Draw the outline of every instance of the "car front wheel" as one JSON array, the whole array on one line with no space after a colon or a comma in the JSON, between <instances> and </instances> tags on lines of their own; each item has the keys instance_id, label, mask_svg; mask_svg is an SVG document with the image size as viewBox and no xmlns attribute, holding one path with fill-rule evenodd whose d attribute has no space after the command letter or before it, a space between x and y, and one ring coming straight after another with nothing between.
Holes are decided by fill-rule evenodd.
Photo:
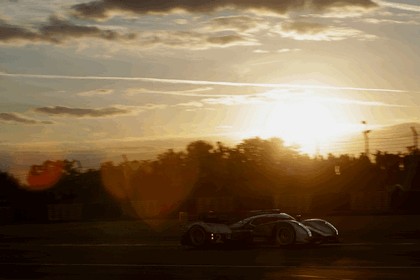
<instances>
[{"instance_id":1,"label":"car front wheel","mask_svg":"<svg viewBox=\"0 0 420 280\"><path fill-rule=\"evenodd\" d=\"M274 235L276 245L280 246L284 246L291 245L295 242L295 232L292 226L287 224L283 224L285 225L278 225L275 231L275 237Z\"/></svg>"}]
</instances>

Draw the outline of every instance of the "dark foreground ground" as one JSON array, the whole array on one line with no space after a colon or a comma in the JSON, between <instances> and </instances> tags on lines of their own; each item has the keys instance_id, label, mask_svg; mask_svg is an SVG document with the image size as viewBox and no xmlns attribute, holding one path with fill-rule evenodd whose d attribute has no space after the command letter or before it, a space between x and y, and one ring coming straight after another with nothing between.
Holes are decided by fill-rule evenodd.
<instances>
[{"instance_id":1,"label":"dark foreground ground","mask_svg":"<svg viewBox=\"0 0 420 280\"><path fill-rule=\"evenodd\" d=\"M342 243L315 247L299 246L279 249L267 246L246 248L215 248L203 250L194 250L181 247L178 243L180 229L177 221L129 221L47 224L43 225L9 225L0 227L0 279L7 279L218 279L222 280L239 279L420 279L420 216L354 216L352 217L327 217L339 228L342 238Z\"/></svg>"}]
</instances>

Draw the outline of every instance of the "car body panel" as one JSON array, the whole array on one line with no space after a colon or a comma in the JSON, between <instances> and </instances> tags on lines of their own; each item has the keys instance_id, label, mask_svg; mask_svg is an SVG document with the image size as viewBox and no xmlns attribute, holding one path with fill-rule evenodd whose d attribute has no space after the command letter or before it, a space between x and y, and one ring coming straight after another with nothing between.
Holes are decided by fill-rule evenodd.
<instances>
[{"instance_id":1,"label":"car body panel","mask_svg":"<svg viewBox=\"0 0 420 280\"><path fill-rule=\"evenodd\" d=\"M234 240L241 240L241 237L251 238L253 242L253 240L259 240L264 239L269 240L273 239L275 229L278 225L285 224L291 225L295 232L295 243L306 243L310 241L311 235L310 231L306 230L304 225L295 220L291 216L284 213L275 213L273 214L263 214L250 217L233 224L230 227L233 233L232 238Z\"/></svg>"},{"instance_id":2,"label":"car body panel","mask_svg":"<svg viewBox=\"0 0 420 280\"><path fill-rule=\"evenodd\" d=\"M200 221L192 224L188 227L194 226L192 225L197 225L201 226L205 229L210 233L229 234L232 232L228 225L219 223L208 223Z\"/></svg>"},{"instance_id":3,"label":"car body panel","mask_svg":"<svg viewBox=\"0 0 420 280\"><path fill-rule=\"evenodd\" d=\"M189 241L190 229L196 226L203 228L207 235L207 240L206 244L219 243L233 243L237 242L252 243L263 241L272 243L276 243L276 232L281 228L288 228L293 231L293 244L308 244L314 241L318 242L321 241L334 240L338 239L338 232L336 228L327 221L320 219L306 219L301 222L286 213L268 211L260 213L256 212L245 218L231 224L211 222L199 221L189 224L182 235L181 242L184 245L192 245Z\"/></svg>"},{"instance_id":4,"label":"car body panel","mask_svg":"<svg viewBox=\"0 0 420 280\"><path fill-rule=\"evenodd\" d=\"M339 234L337 228L327 221L322 219L308 219L301 221L312 233L313 237L312 239L315 241L328 242L338 242Z\"/></svg>"}]
</instances>

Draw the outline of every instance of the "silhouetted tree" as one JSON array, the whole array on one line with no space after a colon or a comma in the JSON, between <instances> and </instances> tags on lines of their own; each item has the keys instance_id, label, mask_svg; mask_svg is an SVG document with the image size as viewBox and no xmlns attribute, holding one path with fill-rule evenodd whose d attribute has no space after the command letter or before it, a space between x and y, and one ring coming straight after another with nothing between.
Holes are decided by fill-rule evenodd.
<instances>
[{"instance_id":1,"label":"silhouetted tree","mask_svg":"<svg viewBox=\"0 0 420 280\"><path fill-rule=\"evenodd\" d=\"M19 193L20 185L17 179L8 173L6 172L0 171L0 205L5 206L9 206L14 205L19 198Z\"/></svg>"}]
</instances>

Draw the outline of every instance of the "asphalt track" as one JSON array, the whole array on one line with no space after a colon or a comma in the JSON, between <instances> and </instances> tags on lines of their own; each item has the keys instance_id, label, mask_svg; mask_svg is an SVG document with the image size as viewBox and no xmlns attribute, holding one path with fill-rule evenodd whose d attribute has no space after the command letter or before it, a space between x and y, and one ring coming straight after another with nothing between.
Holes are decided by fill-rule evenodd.
<instances>
[{"instance_id":1,"label":"asphalt track","mask_svg":"<svg viewBox=\"0 0 420 280\"><path fill-rule=\"evenodd\" d=\"M385 238L368 238L376 235L369 228L370 235L362 234L358 236L349 235L339 244L323 245L315 247L305 246L297 246L286 248L277 248L269 246L259 246L244 248L234 248L218 247L199 250L186 248L179 245L177 234L171 236L161 235L155 238L143 237L130 238L124 234L118 238L102 239L103 240L89 238L72 240L62 238L46 239L35 239L27 237L36 234L29 232L20 232L20 238L3 238L0 243L0 279L183 279L212 279L216 280L245 279L374 279L420 279L420 239L415 231L410 234L390 235ZM377 233L379 237L385 235ZM83 225L78 228L83 229Z\"/></svg>"}]
</instances>

